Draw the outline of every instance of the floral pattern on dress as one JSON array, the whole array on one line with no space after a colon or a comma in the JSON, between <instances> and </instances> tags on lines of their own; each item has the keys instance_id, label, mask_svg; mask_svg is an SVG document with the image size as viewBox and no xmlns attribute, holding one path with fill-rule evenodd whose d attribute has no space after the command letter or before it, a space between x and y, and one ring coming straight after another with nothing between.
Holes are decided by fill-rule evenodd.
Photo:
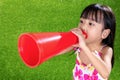
<instances>
[{"instance_id":1,"label":"floral pattern on dress","mask_svg":"<svg viewBox=\"0 0 120 80\"><path fill-rule=\"evenodd\" d=\"M77 55L76 61L75 68L74 66L73 73L73 79L76 80L104 80L99 74L92 64L88 64L88 65L82 63L78 56ZM99 54L95 54L99 57L101 56ZM80 53L75 53L78 54ZM77 52L77 51L76 50L76 52Z\"/></svg>"}]
</instances>

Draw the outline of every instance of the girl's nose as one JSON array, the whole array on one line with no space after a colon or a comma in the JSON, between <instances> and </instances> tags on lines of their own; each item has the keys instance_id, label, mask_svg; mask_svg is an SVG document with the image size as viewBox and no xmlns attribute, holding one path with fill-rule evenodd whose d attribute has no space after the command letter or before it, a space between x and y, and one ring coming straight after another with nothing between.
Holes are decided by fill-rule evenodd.
<instances>
[{"instance_id":1,"label":"girl's nose","mask_svg":"<svg viewBox=\"0 0 120 80\"><path fill-rule=\"evenodd\" d=\"M84 25L83 27L79 27L77 28L81 29L83 36L84 34L85 39L88 37L86 29L87 31L87 29Z\"/></svg>"},{"instance_id":2,"label":"girl's nose","mask_svg":"<svg viewBox=\"0 0 120 80\"><path fill-rule=\"evenodd\" d=\"M86 32L87 28L86 26L81 26L80 28L81 30Z\"/></svg>"}]
</instances>

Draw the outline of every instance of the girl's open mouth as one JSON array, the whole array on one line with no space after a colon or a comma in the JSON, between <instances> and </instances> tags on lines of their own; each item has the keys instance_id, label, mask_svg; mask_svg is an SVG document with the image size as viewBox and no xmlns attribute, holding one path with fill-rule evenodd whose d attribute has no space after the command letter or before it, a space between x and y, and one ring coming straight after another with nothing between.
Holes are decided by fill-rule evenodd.
<instances>
[{"instance_id":1,"label":"girl's open mouth","mask_svg":"<svg viewBox=\"0 0 120 80\"><path fill-rule=\"evenodd\" d=\"M82 31L83 36L84 34L85 39L87 39L88 35L87 34L83 29Z\"/></svg>"}]
</instances>

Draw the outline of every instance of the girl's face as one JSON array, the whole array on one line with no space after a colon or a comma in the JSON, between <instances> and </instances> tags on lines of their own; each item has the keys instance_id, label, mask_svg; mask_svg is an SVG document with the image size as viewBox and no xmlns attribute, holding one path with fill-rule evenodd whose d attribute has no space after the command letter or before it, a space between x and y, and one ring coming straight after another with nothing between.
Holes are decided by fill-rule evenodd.
<instances>
[{"instance_id":1,"label":"girl's face","mask_svg":"<svg viewBox=\"0 0 120 80\"><path fill-rule=\"evenodd\" d=\"M102 41L102 37L103 27L104 26L103 22L101 22L99 23L89 18L90 19L80 18L80 22L78 26L78 28L79 28L87 33L87 37L88 36L86 40L86 43L92 43L93 41L93 43L97 42L101 42Z\"/></svg>"}]
</instances>

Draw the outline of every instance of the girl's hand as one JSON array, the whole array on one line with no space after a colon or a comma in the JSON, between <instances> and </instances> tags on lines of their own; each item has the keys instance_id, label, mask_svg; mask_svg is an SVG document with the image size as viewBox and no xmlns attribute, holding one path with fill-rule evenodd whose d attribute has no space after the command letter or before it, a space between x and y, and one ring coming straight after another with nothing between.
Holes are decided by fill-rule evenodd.
<instances>
[{"instance_id":1,"label":"girl's hand","mask_svg":"<svg viewBox=\"0 0 120 80\"><path fill-rule=\"evenodd\" d=\"M82 49L82 47L83 49L86 44L85 41L85 36L83 34L82 30L78 28L75 28L70 31L77 36L79 40L77 41L79 41L78 44L77 44L73 46L78 47Z\"/></svg>"}]
</instances>

